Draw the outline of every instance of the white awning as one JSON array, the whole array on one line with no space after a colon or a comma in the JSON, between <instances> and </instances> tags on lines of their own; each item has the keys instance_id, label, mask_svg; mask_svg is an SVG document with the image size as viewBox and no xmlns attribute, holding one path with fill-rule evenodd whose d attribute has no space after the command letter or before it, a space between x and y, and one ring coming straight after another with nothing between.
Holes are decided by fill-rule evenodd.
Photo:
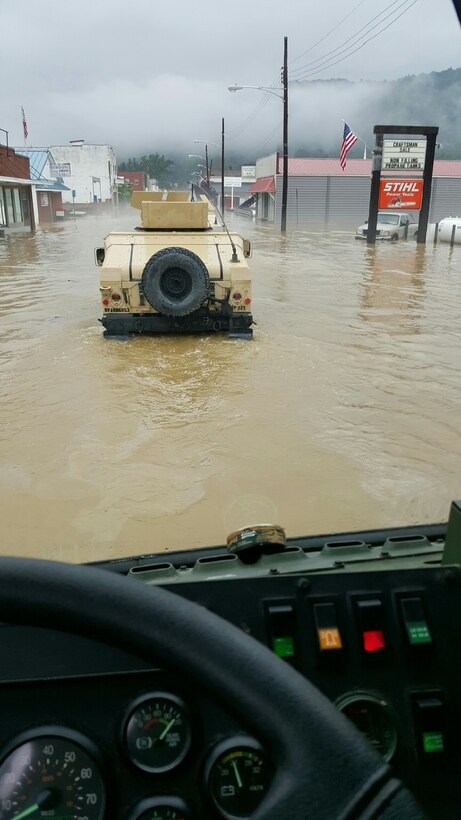
<instances>
[{"instance_id":1,"label":"white awning","mask_svg":"<svg viewBox=\"0 0 461 820\"><path fill-rule=\"evenodd\" d=\"M0 176L0 184L15 184L19 186L33 186L40 185L42 181L38 180L26 179L11 177L6 177Z\"/></svg>"}]
</instances>

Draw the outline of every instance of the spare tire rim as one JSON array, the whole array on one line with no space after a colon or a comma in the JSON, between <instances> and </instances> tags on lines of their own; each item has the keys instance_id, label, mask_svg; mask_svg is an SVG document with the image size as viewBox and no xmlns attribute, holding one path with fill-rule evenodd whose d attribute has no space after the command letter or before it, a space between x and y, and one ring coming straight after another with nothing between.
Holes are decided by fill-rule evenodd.
<instances>
[{"instance_id":1,"label":"spare tire rim","mask_svg":"<svg viewBox=\"0 0 461 820\"><path fill-rule=\"evenodd\" d=\"M178 301L184 300L192 291L192 277L186 270L176 267L170 267L162 275L160 281L160 287L164 295L168 298Z\"/></svg>"}]
</instances>

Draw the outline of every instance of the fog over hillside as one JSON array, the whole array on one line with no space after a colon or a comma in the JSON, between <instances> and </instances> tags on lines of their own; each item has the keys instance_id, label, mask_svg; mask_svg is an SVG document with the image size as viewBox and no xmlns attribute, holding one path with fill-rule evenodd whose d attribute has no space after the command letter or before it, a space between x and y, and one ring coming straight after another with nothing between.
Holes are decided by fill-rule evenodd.
<instances>
[{"instance_id":1,"label":"fog over hillside","mask_svg":"<svg viewBox=\"0 0 461 820\"><path fill-rule=\"evenodd\" d=\"M461 158L461 68L406 77L393 81L370 82L364 81L354 82L342 79L322 80L289 85L289 156L338 157L343 129L342 117L371 149L373 142L373 128L374 124L413 125L435 125L439 127L437 159ZM257 158L282 149L282 132L281 107L273 96L261 94L243 121L232 116L226 118L226 168L253 163ZM179 127L175 138L150 140L137 133L132 136L128 150L124 143L119 148L120 161L157 151L174 160L172 179L182 183L190 179L190 173L201 160L196 158L187 159L187 153L203 154L204 146L188 141ZM212 130L210 121L208 133L216 144L209 143L209 154L215 168L220 168L220 130ZM349 157L358 158L364 155L364 144L359 141L349 153ZM206 126L200 129L197 122L195 133L202 135L207 132Z\"/></svg>"}]
</instances>

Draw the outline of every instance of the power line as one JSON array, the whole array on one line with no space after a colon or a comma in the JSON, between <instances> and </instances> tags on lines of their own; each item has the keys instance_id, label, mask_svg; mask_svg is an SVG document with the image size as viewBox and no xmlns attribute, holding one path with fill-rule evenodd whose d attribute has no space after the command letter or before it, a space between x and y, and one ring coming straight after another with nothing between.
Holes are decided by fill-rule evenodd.
<instances>
[{"instance_id":1,"label":"power line","mask_svg":"<svg viewBox=\"0 0 461 820\"><path fill-rule=\"evenodd\" d=\"M276 132L280 129L280 125L278 123L277 125L264 141L255 147L254 152L255 155L272 139Z\"/></svg>"},{"instance_id":2,"label":"power line","mask_svg":"<svg viewBox=\"0 0 461 820\"><path fill-rule=\"evenodd\" d=\"M264 96L259 102L254 109L240 125L230 131L227 137L231 139L235 137L240 133L247 128L260 111L265 107L272 95L266 91ZM278 77L273 80L270 88L275 88L278 82Z\"/></svg>"},{"instance_id":3,"label":"power line","mask_svg":"<svg viewBox=\"0 0 461 820\"><path fill-rule=\"evenodd\" d=\"M323 61L327 62L332 56L338 56L348 50L360 40L380 25L387 19L397 12L397 11L410 1L408 0L394 0L390 4L358 30L335 48L292 72L292 75L297 75L302 73L307 69L312 66ZM370 28L371 24L385 13L389 9L399 3L396 9L394 9ZM343 49L342 46L348 46Z\"/></svg>"},{"instance_id":4,"label":"power line","mask_svg":"<svg viewBox=\"0 0 461 820\"><path fill-rule=\"evenodd\" d=\"M354 13L354 11L366 2L368 0L360 0L352 10L347 14L329 31L319 40L315 43L309 48L291 61L290 61L289 65L293 64L310 52L326 39L331 34L338 29L340 25Z\"/></svg>"},{"instance_id":5,"label":"power line","mask_svg":"<svg viewBox=\"0 0 461 820\"><path fill-rule=\"evenodd\" d=\"M368 43L373 40L389 28L413 6L419 1L417 0L413 0L413 2L408 6L386 26L381 29L374 35L366 40L355 49L351 51L343 57L333 62L327 62L323 67L319 67L315 70L307 72L305 75L297 78L294 82L299 82L308 78L309 77L322 72L331 67L345 60L363 48Z\"/></svg>"}]
</instances>

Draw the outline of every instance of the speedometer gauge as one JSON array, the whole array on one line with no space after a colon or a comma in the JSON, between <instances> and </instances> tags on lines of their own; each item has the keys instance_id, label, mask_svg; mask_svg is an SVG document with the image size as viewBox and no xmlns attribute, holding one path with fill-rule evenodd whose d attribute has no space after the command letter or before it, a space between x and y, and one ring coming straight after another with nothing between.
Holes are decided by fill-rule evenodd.
<instances>
[{"instance_id":1,"label":"speedometer gauge","mask_svg":"<svg viewBox=\"0 0 461 820\"><path fill-rule=\"evenodd\" d=\"M78 733L66 730L49 728L26 733L18 737L7 749L0 766L0 820L22 820L26 818L59 818L63 820L103 820L105 809L105 790L101 775L92 755L92 743Z\"/></svg>"}]
</instances>

